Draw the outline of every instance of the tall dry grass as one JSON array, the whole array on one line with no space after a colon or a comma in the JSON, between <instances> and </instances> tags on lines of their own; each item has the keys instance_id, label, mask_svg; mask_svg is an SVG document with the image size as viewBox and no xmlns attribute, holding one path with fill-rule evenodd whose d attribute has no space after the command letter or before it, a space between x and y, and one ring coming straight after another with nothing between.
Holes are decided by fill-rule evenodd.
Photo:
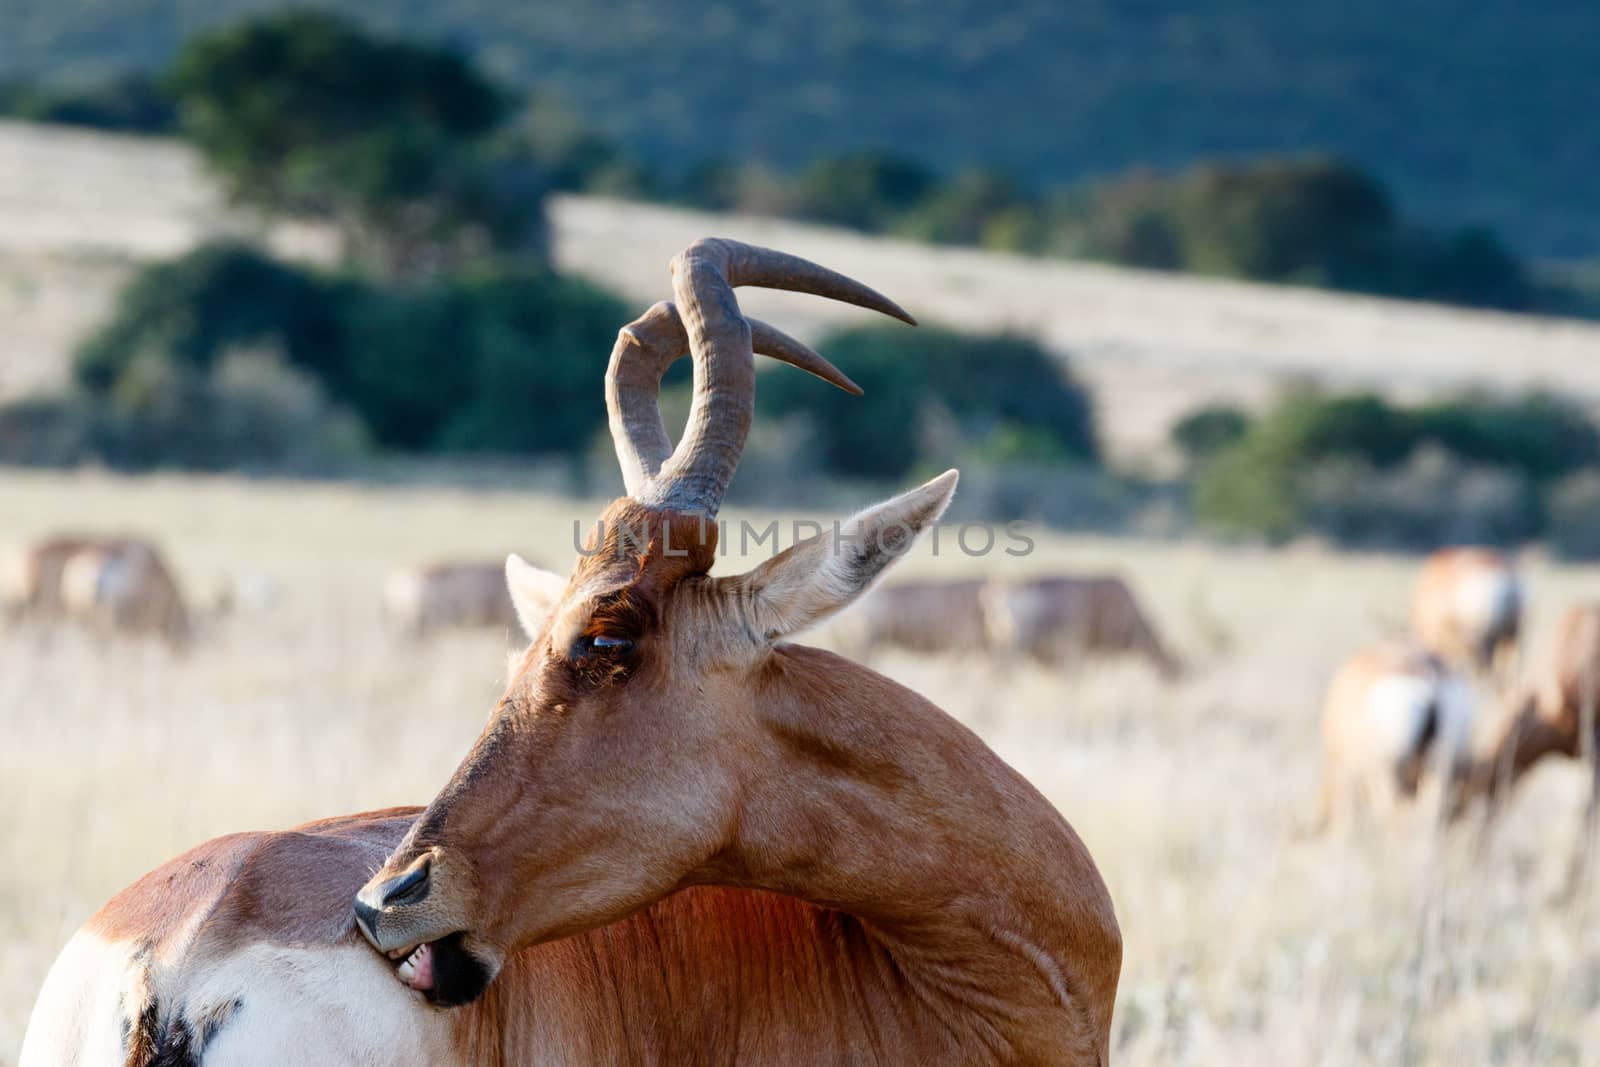
<instances>
[{"instance_id":1,"label":"tall dry grass","mask_svg":"<svg viewBox=\"0 0 1600 1067\"><path fill-rule=\"evenodd\" d=\"M1031 668L1004 680L980 663L889 657L879 665L973 726L1055 802L1085 838L1113 890L1127 945L1114 1048L1118 1064L1587 1063L1600 1047L1600 944L1592 899L1556 900L1577 827L1584 779L1575 767L1540 771L1481 856L1466 834L1433 845L1424 833L1302 841L1293 832L1313 793L1319 691L1341 656L1401 619L1412 560L1042 536L1028 558L920 554L902 566L926 573L1114 568L1130 578L1155 619L1200 668L1188 683L1168 689L1136 665L1114 665L1068 680ZM563 567L571 557L571 520L592 518L596 504L510 494L184 479L59 478L0 472L0 543L59 528L141 530L162 540L191 590L203 595L222 578L280 585L282 601L202 623L202 643L182 660L155 646L105 646L81 632L0 631L0 804L7 816L0 872L0 1062L12 1063L37 987L56 949L104 898L153 865L210 835L431 797L473 738L497 693L505 661L502 635L459 635L417 646L396 642L379 623L376 589L387 566L426 557L523 554ZM1600 574L1532 564L1536 638L1569 599L1600 593Z\"/></svg>"}]
</instances>

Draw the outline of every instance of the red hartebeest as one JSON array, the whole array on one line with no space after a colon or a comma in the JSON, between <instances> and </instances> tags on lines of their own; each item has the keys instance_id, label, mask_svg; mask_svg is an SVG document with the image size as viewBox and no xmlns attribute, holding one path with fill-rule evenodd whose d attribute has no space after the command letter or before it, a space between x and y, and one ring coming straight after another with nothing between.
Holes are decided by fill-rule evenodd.
<instances>
[{"instance_id":1,"label":"red hartebeest","mask_svg":"<svg viewBox=\"0 0 1600 1067\"><path fill-rule=\"evenodd\" d=\"M1183 673L1182 663L1168 650L1144 615L1125 581L1115 575L1042 577L1027 580L990 582L983 591L984 615L991 642L998 648L1013 651L1047 665L1072 667L1094 657L1129 654L1147 661L1165 680L1176 681Z\"/></svg>"},{"instance_id":2,"label":"red hartebeest","mask_svg":"<svg viewBox=\"0 0 1600 1067\"><path fill-rule=\"evenodd\" d=\"M96 1057L138 1065L190 1063L924 1063L1105 1064L1122 948L1111 901L1086 847L1052 806L969 731L919 696L845 659L784 640L858 597L948 505L955 472L855 516L835 535L800 543L742 575L713 577L718 510L753 416L753 349L849 384L814 352L739 313L734 285L807 291L910 318L875 291L801 259L724 240L693 244L672 263L676 304L659 304L621 332L607 375L607 406L628 495L612 504L569 579L509 562L510 587L532 640L492 719L453 777L427 808L339 819L289 833L223 838L162 868L114 900L69 943L42 992L23 1054L25 1067ZM656 409L660 375L686 349L694 356L695 392L687 428L674 451Z\"/></svg>"},{"instance_id":3,"label":"red hartebeest","mask_svg":"<svg viewBox=\"0 0 1600 1067\"><path fill-rule=\"evenodd\" d=\"M394 570L386 577L383 588L383 604L388 621L401 633L420 638L442 630L462 628L515 628L517 620L512 601L508 594L503 564L483 562L446 562L404 567Z\"/></svg>"},{"instance_id":4,"label":"red hartebeest","mask_svg":"<svg viewBox=\"0 0 1600 1067\"><path fill-rule=\"evenodd\" d=\"M52 620L60 618L64 612L61 595L61 576L67 561L78 552L97 543L98 539L82 536L62 535L47 538L8 552L0 561L0 605L11 618Z\"/></svg>"},{"instance_id":5,"label":"red hartebeest","mask_svg":"<svg viewBox=\"0 0 1600 1067\"><path fill-rule=\"evenodd\" d=\"M1508 687L1514 676L1523 604L1522 584L1510 558L1496 549L1472 546L1457 546L1439 550L1428 557L1421 570L1412 596L1411 623L1413 632L1422 645L1458 669L1487 673L1499 687Z\"/></svg>"},{"instance_id":6,"label":"red hartebeest","mask_svg":"<svg viewBox=\"0 0 1600 1067\"><path fill-rule=\"evenodd\" d=\"M1182 663L1166 648L1123 580L1114 576L1056 576L1019 580L929 580L900 583L875 590L838 621L834 631L843 649L862 660L885 647L927 653L970 653L988 651L1001 658L1024 655L1047 667L1074 668L1091 659L1128 654L1144 659L1169 681L1182 676Z\"/></svg>"},{"instance_id":7,"label":"red hartebeest","mask_svg":"<svg viewBox=\"0 0 1600 1067\"><path fill-rule=\"evenodd\" d=\"M1323 830L1337 822L1346 824L1358 806L1381 819L1392 820L1416 794L1430 763L1443 768L1446 809L1454 809L1471 766L1472 695L1465 679L1429 651L1411 644L1385 644L1359 651L1342 665L1329 686L1322 713L1323 768L1312 829Z\"/></svg>"},{"instance_id":8,"label":"red hartebeest","mask_svg":"<svg viewBox=\"0 0 1600 1067\"><path fill-rule=\"evenodd\" d=\"M1486 797L1491 813L1502 803L1506 791L1549 755L1587 761L1591 777L1578 853L1574 856L1573 877L1580 872L1600 821L1600 764L1595 754L1600 741L1600 603L1573 604L1563 615L1551 644L1532 673L1531 681L1510 697L1508 713L1487 755L1476 763L1473 792Z\"/></svg>"},{"instance_id":9,"label":"red hartebeest","mask_svg":"<svg viewBox=\"0 0 1600 1067\"><path fill-rule=\"evenodd\" d=\"M152 542L136 537L91 537L67 536L46 539L12 554L0 569L0 600L15 617L52 621L69 618L106 633L155 634L177 649L187 645L192 635L190 615L179 582L160 551Z\"/></svg>"}]
</instances>

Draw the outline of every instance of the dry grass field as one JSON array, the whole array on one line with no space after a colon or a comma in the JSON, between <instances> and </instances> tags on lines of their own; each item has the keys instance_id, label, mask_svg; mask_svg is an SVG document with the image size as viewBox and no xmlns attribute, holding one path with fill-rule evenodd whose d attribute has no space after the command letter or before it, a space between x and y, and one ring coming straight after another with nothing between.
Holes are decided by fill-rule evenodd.
<instances>
[{"instance_id":1,"label":"dry grass field","mask_svg":"<svg viewBox=\"0 0 1600 1067\"><path fill-rule=\"evenodd\" d=\"M1294 831L1312 796L1319 691L1343 653L1399 620L1414 560L1041 535L1028 558L919 554L902 565L908 573L1114 568L1128 576L1160 625L1200 669L1173 689L1131 664L1063 680L1033 668L999 681L979 663L891 657L881 667L967 722L1042 789L1083 834L1113 890L1127 945L1114 1045L1118 1064L1581 1064L1600 1047L1600 942L1593 888L1570 904L1557 899L1583 796L1578 769L1540 771L1481 856L1470 834L1376 833L1345 840L1298 840ZM496 634L454 636L413 647L384 632L375 591L387 566L424 557L522 553L564 568L571 556L572 521L594 517L596 504L525 494L167 478L0 474L0 542L55 529L134 529L159 537L193 592L202 595L222 579L278 582L282 599L203 623L200 645L181 660L154 646L103 647L75 631L0 630L0 805L7 814L0 874L0 1064L13 1062L33 997L55 950L106 896L161 860L211 835L430 797L468 746L499 691L506 643ZM1570 598L1600 594L1600 574L1530 563L1535 643Z\"/></svg>"}]
</instances>

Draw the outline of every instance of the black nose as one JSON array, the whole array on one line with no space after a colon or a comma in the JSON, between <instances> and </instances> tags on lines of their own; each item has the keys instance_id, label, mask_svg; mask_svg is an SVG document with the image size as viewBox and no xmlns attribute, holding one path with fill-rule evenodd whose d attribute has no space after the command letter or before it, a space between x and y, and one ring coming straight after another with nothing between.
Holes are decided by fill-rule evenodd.
<instances>
[{"instance_id":1,"label":"black nose","mask_svg":"<svg viewBox=\"0 0 1600 1067\"><path fill-rule=\"evenodd\" d=\"M376 937L380 914L378 910L364 902L358 893L354 901L354 909L359 923L366 931L369 936Z\"/></svg>"}]
</instances>

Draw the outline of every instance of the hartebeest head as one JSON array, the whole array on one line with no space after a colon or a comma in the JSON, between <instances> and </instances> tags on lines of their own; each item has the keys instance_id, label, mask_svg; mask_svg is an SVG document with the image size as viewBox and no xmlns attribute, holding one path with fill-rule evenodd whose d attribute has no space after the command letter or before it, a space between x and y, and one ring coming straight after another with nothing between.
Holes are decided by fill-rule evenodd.
<instances>
[{"instance_id":1,"label":"hartebeest head","mask_svg":"<svg viewBox=\"0 0 1600 1067\"><path fill-rule=\"evenodd\" d=\"M741 315L732 287L752 285L818 294L914 321L894 303L865 286L800 258L724 240L705 240L681 253L672 264L675 304L660 303L620 332L605 379L610 423L628 494L606 509L593 539L567 580L509 559L508 583L531 644L479 741L394 854L356 897L356 913L365 936L399 963L399 978L440 1004L464 1003L481 993L511 951L618 920L687 884L735 880L733 850L766 847L751 840L746 799L762 781L785 772L782 716L815 695L838 705L845 682L821 660L785 652L778 642L849 603L944 510L955 488L955 471L853 518L835 535L800 543L741 576L709 577L717 541L716 514L745 442L753 412L755 352L762 352L858 393L848 378L799 342ZM694 397L683 439L672 449L656 405L661 375L686 349L694 359Z\"/></svg>"}]
</instances>

